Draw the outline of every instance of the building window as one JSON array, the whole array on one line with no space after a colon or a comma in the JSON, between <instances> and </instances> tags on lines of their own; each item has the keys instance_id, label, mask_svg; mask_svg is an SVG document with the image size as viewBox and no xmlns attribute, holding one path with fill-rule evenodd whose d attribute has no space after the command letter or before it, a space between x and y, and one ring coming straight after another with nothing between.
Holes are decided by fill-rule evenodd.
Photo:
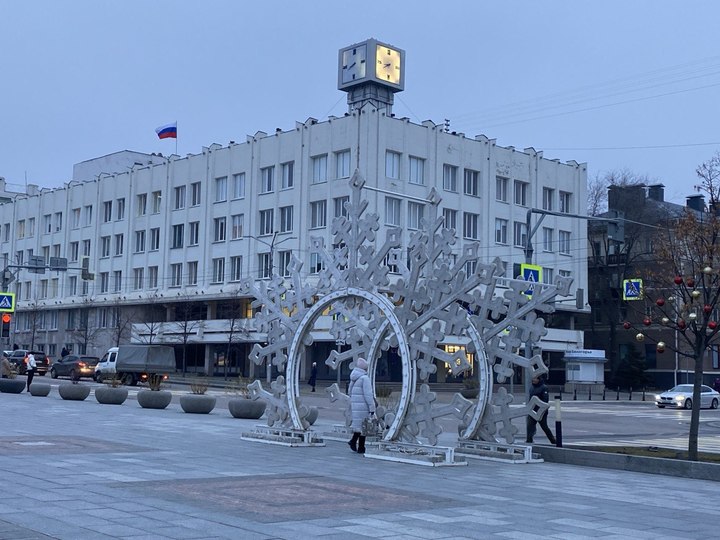
<instances>
[{"instance_id":1,"label":"building window","mask_svg":"<svg viewBox=\"0 0 720 540\"><path fill-rule=\"evenodd\" d=\"M261 168L261 175L260 179L261 183L260 188L260 193L271 193L274 189L274 165L269 167Z\"/></svg>"},{"instance_id":2,"label":"building window","mask_svg":"<svg viewBox=\"0 0 720 540\"><path fill-rule=\"evenodd\" d=\"M559 212L568 214L572 212L571 207L571 193L562 191L560 191L559 196Z\"/></svg>"},{"instance_id":3,"label":"building window","mask_svg":"<svg viewBox=\"0 0 720 540\"><path fill-rule=\"evenodd\" d=\"M123 255L124 251L124 235L122 234L117 234L114 238L115 246L115 250L114 254L115 256L119 256Z\"/></svg>"},{"instance_id":4,"label":"building window","mask_svg":"<svg viewBox=\"0 0 720 540\"><path fill-rule=\"evenodd\" d=\"M552 284L554 280L554 270L553 268L543 267L542 272L542 283L547 284Z\"/></svg>"},{"instance_id":5,"label":"building window","mask_svg":"<svg viewBox=\"0 0 720 540\"><path fill-rule=\"evenodd\" d=\"M122 271L118 270L113 272L114 280L114 292L122 292L123 288L123 286Z\"/></svg>"},{"instance_id":6,"label":"building window","mask_svg":"<svg viewBox=\"0 0 720 540\"><path fill-rule=\"evenodd\" d=\"M443 226L448 229L457 230L457 210L450 209L444 208L442 213L443 217Z\"/></svg>"},{"instance_id":7,"label":"building window","mask_svg":"<svg viewBox=\"0 0 720 540\"><path fill-rule=\"evenodd\" d=\"M327 181L327 154L311 157L312 163L312 183L319 183Z\"/></svg>"},{"instance_id":8,"label":"building window","mask_svg":"<svg viewBox=\"0 0 720 540\"><path fill-rule=\"evenodd\" d=\"M78 280L77 276L70 276L68 282L69 291L68 291L70 296L78 295L77 294L77 286Z\"/></svg>"},{"instance_id":9,"label":"building window","mask_svg":"<svg viewBox=\"0 0 720 540\"><path fill-rule=\"evenodd\" d=\"M291 251L288 250L284 251L279 251L279 274L284 277L289 277L291 274L291 270L290 266L291 260Z\"/></svg>"},{"instance_id":10,"label":"building window","mask_svg":"<svg viewBox=\"0 0 720 540\"><path fill-rule=\"evenodd\" d=\"M567 270L559 270L558 272L559 276L567 278L571 277L572 274L571 271Z\"/></svg>"},{"instance_id":11,"label":"building window","mask_svg":"<svg viewBox=\"0 0 720 540\"><path fill-rule=\"evenodd\" d=\"M102 236L101 239L101 252L100 254L101 258L105 258L110 257L111 247L111 240L110 236Z\"/></svg>"},{"instance_id":12,"label":"building window","mask_svg":"<svg viewBox=\"0 0 720 540\"><path fill-rule=\"evenodd\" d=\"M272 234L274 229L273 225L274 215L274 209L270 209L266 210L261 210L259 213L259 235L268 235Z\"/></svg>"},{"instance_id":13,"label":"building window","mask_svg":"<svg viewBox=\"0 0 720 540\"><path fill-rule=\"evenodd\" d=\"M244 227L244 214L237 214L231 216L231 239L236 240L242 238L244 233L243 229Z\"/></svg>"},{"instance_id":14,"label":"building window","mask_svg":"<svg viewBox=\"0 0 720 540\"><path fill-rule=\"evenodd\" d=\"M480 190L480 173L481 172L469 169L465 169L464 174L464 194L473 196L478 197Z\"/></svg>"},{"instance_id":15,"label":"building window","mask_svg":"<svg viewBox=\"0 0 720 540\"><path fill-rule=\"evenodd\" d=\"M124 220L125 210L125 198L120 198L116 200L116 220L120 221Z\"/></svg>"},{"instance_id":16,"label":"building window","mask_svg":"<svg viewBox=\"0 0 720 540\"><path fill-rule=\"evenodd\" d=\"M213 242L222 242L226 240L226 217L214 218L214 235Z\"/></svg>"},{"instance_id":17,"label":"building window","mask_svg":"<svg viewBox=\"0 0 720 540\"><path fill-rule=\"evenodd\" d=\"M142 253L145 251L145 247L146 231L142 230L143 231L135 231L135 244L134 253Z\"/></svg>"},{"instance_id":18,"label":"building window","mask_svg":"<svg viewBox=\"0 0 720 540\"><path fill-rule=\"evenodd\" d=\"M258 256L258 275L259 279L268 279L272 277L272 259L270 253L259 253Z\"/></svg>"},{"instance_id":19,"label":"building window","mask_svg":"<svg viewBox=\"0 0 720 540\"><path fill-rule=\"evenodd\" d=\"M470 260L465 263L465 270L466 276L471 276L475 274L477 267L477 260Z\"/></svg>"},{"instance_id":20,"label":"building window","mask_svg":"<svg viewBox=\"0 0 720 540\"><path fill-rule=\"evenodd\" d=\"M395 198L391 197L385 197L385 225L400 226L401 224L401 203L400 199Z\"/></svg>"},{"instance_id":21,"label":"building window","mask_svg":"<svg viewBox=\"0 0 720 540\"><path fill-rule=\"evenodd\" d=\"M157 266L149 266L148 269L148 286L150 289L154 289L158 288L158 279L159 271Z\"/></svg>"},{"instance_id":22,"label":"building window","mask_svg":"<svg viewBox=\"0 0 720 540\"><path fill-rule=\"evenodd\" d=\"M201 182L195 182L190 185L191 189L191 206L199 206L201 203Z\"/></svg>"},{"instance_id":23,"label":"building window","mask_svg":"<svg viewBox=\"0 0 720 540\"><path fill-rule=\"evenodd\" d=\"M133 268L133 290L139 290L143 289L144 283L144 268Z\"/></svg>"},{"instance_id":24,"label":"building window","mask_svg":"<svg viewBox=\"0 0 720 540\"><path fill-rule=\"evenodd\" d=\"M463 237L469 239L479 239L479 215L474 213L464 212L463 215Z\"/></svg>"},{"instance_id":25,"label":"building window","mask_svg":"<svg viewBox=\"0 0 720 540\"><path fill-rule=\"evenodd\" d=\"M496 176L496 200L503 202L508 202L508 189L509 179L501 176Z\"/></svg>"},{"instance_id":26,"label":"building window","mask_svg":"<svg viewBox=\"0 0 720 540\"><path fill-rule=\"evenodd\" d=\"M232 180L232 199L241 199L245 197L245 173L238 173L233 175Z\"/></svg>"},{"instance_id":27,"label":"building window","mask_svg":"<svg viewBox=\"0 0 720 540\"><path fill-rule=\"evenodd\" d=\"M526 247L527 241L527 227L525 222L520 222L514 221L514 245L520 247Z\"/></svg>"},{"instance_id":28,"label":"building window","mask_svg":"<svg viewBox=\"0 0 720 540\"><path fill-rule=\"evenodd\" d=\"M184 224L177 224L172 226L172 243L171 248L176 249L184 247Z\"/></svg>"},{"instance_id":29,"label":"building window","mask_svg":"<svg viewBox=\"0 0 720 540\"><path fill-rule=\"evenodd\" d=\"M242 256L233 256L230 258L231 266L231 270L230 281L240 281L242 278Z\"/></svg>"},{"instance_id":30,"label":"building window","mask_svg":"<svg viewBox=\"0 0 720 540\"><path fill-rule=\"evenodd\" d=\"M180 287L182 284L182 263L174 263L170 265L171 275L171 282L170 287Z\"/></svg>"},{"instance_id":31,"label":"building window","mask_svg":"<svg viewBox=\"0 0 720 540\"><path fill-rule=\"evenodd\" d=\"M543 194L542 209L548 211L553 211L554 189L543 187Z\"/></svg>"},{"instance_id":32,"label":"building window","mask_svg":"<svg viewBox=\"0 0 720 540\"><path fill-rule=\"evenodd\" d=\"M103 204L103 222L106 223L112 221L112 201L105 201Z\"/></svg>"},{"instance_id":33,"label":"building window","mask_svg":"<svg viewBox=\"0 0 720 540\"><path fill-rule=\"evenodd\" d=\"M545 227L543 229L543 252L553 252L553 235L554 229Z\"/></svg>"},{"instance_id":34,"label":"building window","mask_svg":"<svg viewBox=\"0 0 720 540\"><path fill-rule=\"evenodd\" d=\"M69 246L69 258L71 262L77 262L79 259L79 242L75 241L77 242L71 242ZM109 247L108 250L108 255L106 256L109 256Z\"/></svg>"},{"instance_id":35,"label":"building window","mask_svg":"<svg viewBox=\"0 0 720 540\"><path fill-rule=\"evenodd\" d=\"M529 184L525 182L515 180L514 185L514 203L518 205L524 206L528 206L528 198Z\"/></svg>"},{"instance_id":36,"label":"building window","mask_svg":"<svg viewBox=\"0 0 720 540\"><path fill-rule=\"evenodd\" d=\"M457 185L458 167L444 163L443 168L443 189L447 191L454 192L458 191Z\"/></svg>"},{"instance_id":37,"label":"building window","mask_svg":"<svg viewBox=\"0 0 720 540\"><path fill-rule=\"evenodd\" d=\"M215 197L214 202L223 202L227 201L227 176L215 178Z\"/></svg>"},{"instance_id":38,"label":"building window","mask_svg":"<svg viewBox=\"0 0 720 540\"><path fill-rule=\"evenodd\" d=\"M349 196L344 196L342 197L338 197L333 199L334 209L334 217L348 217L348 211L345 203L349 203Z\"/></svg>"},{"instance_id":39,"label":"building window","mask_svg":"<svg viewBox=\"0 0 720 540\"><path fill-rule=\"evenodd\" d=\"M150 250L155 251L159 250L160 246L160 228L151 228L150 231Z\"/></svg>"},{"instance_id":40,"label":"building window","mask_svg":"<svg viewBox=\"0 0 720 540\"><path fill-rule=\"evenodd\" d=\"M185 209L186 188L185 186L174 187L174 210Z\"/></svg>"},{"instance_id":41,"label":"building window","mask_svg":"<svg viewBox=\"0 0 720 540\"><path fill-rule=\"evenodd\" d=\"M408 228L413 229L420 229L422 220L424 216L424 205L420 203L412 202L408 202Z\"/></svg>"},{"instance_id":42,"label":"building window","mask_svg":"<svg viewBox=\"0 0 720 540\"><path fill-rule=\"evenodd\" d=\"M189 225L189 245L194 246L199 245L199 232L200 222L191 222L187 225Z\"/></svg>"},{"instance_id":43,"label":"building window","mask_svg":"<svg viewBox=\"0 0 720 540\"><path fill-rule=\"evenodd\" d=\"M566 255L570 255L570 231L559 231L559 253Z\"/></svg>"},{"instance_id":44,"label":"building window","mask_svg":"<svg viewBox=\"0 0 720 540\"><path fill-rule=\"evenodd\" d=\"M109 290L109 272L101 272L99 276L100 278L100 292L103 293L107 293Z\"/></svg>"},{"instance_id":45,"label":"building window","mask_svg":"<svg viewBox=\"0 0 720 540\"><path fill-rule=\"evenodd\" d=\"M187 284L191 286L197 285L198 281L198 261L191 261L187 263Z\"/></svg>"},{"instance_id":46,"label":"building window","mask_svg":"<svg viewBox=\"0 0 720 540\"><path fill-rule=\"evenodd\" d=\"M81 208L77 208L72 210L72 229L76 229L80 228L81 224ZM47 225L48 229L47 233L52 231L52 226L50 221L50 217L48 214L48 220Z\"/></svg>"},{"instance_id":47,"label":"building window","mask_svg":"<svg viewBox=\"0 0 720 540\"><path fill-rule=\"evenodd\" d=\"M314 201L310 203L310 227L315 228L326 227L326 200L321 200L319 201Z\"/></svg>"},{"instance_id":48,"label":"building window","mask_svg":"<svg viewBox=\"0 0 720 540\"><path fill-rule=\"evenodd\" d=\"M281 183L281 188L284 189L292 188L294 185L294 162L290 161L282 164L281 167L282 176Z\"/></svg>"},{"instance_id":49,"label":"building window","mask_svg":"<svg viewBox=\"0 0 720 540\"><path fill-rule=\"evenodd\" d=\"M92 205L88 205L84 206L84 226L88 226L92 225L93 215L93 209Z\"/></svg>"},{"instance_id":50,"label":"building window","mask_svg":"<svg viewBox=\"0 0 720 540\"><path fill-rule=\"evenodd\" d=\"M335 153L336 167L336 178L350 178L350 167L351 169L350 161L351 155L350 150L345 150Z\"/></svg>"},{"instance_id":51,"label":"building window","mask_svg":"<svg viewBox=\"0 0 720 540\"><path fill-rule=\"evenodd\" d=\"M281 233L292 232L293 228L293 206L287 206L279 208L280 218L280 229L279 229Z\"/></svg>"},{"instance_id":52,"label":"building window","mask_svg":"<svg viewBox=\"0 0 720 540\"><path fill-rule=\"evenodd\" d=\"M424 184L424 168L425 160L419 157L409 156L409 183L421 185Z\"/></svg>"},{"instance_id":53,"label":"building window","mask_svg":"<svg viewBox=\"0 0 720 540\"><path fill-rule=\"evenodd\" d=\"M136 213L137 217L146 215L147 211L147 193L138 194L136 199L137 203L137 209Z\"/></svg>"},{"instance_id":54,"label":"building window","mask_svg":"<svg viewBox=\"0 0 720 540\"><path fill-rule=\"evenodd\" d=\"M162 200L162 191L156 191L152 193L152 214L158 214L161 212Z\"/></svg>"},{"instance_id":55,"label":"building window","mask_svg":"<svg viewBox=\"0 0 720 540\"><path fill-rule=\"evenodd\" d=\"M310 255L310 263L309 274L318 274L324 269L324 265L320 253L312 252Z\"/></svg>"},{"instance_id":56,"label":"building window","mask_svg":"<svg viewBox=\"0 0 720 540\"><path fill-rule=\"evenodd\" d=\"M52 214L48 214L43 216L43 232L47 234L52 233L53 230L52 225ZM74 225L74 220L73 222L73 228L77 228L78 227ZM74 212L73 214L73 221L74 219Z\"/></svg>"},{"instance_id":57,"label":"building window","mask_svg":"<svg viewBox=\"0 0 720 540\"><path fill-rule=\"evenodd\" d=\"M91 253L91 242L90 238L82 241L82 255L85 257L90 257ZM56 250L57 254L57 255L54 256L59 256L59 249Z\"/></svg>"},{"instance_id":58,"label":"building window","mask_svg":"<svg viewBox=\"0 0 720 540\"><path fill-rule=\"evenodd\" d=\"M400 179L400 162L401 154L388 150L386 152L386 162L385 171L386 177L394 179Z\"/></svg>"}]
</instances>

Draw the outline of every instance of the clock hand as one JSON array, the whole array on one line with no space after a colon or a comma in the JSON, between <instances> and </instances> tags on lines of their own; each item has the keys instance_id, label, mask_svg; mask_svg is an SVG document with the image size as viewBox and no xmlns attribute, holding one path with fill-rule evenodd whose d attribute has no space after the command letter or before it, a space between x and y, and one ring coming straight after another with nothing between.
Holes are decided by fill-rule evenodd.
<instances>
[{"instance_id":1,"label":"clock hand","mask_svg":"<svg viewBox=\"0 0 720 540\"><path fill-rule=\"evenodd\" d=\"M353 62L351 65L347 66L347 68L348 70L353 68L354 65L355 67L356 63L357 62Z\"/></svg>"}]
</instances>

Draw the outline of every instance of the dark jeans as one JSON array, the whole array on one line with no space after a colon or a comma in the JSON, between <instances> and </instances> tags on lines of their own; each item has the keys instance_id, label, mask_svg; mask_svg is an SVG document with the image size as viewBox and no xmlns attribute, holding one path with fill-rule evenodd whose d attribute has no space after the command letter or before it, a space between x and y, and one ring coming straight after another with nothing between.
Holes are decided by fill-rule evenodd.
<instances>
[{"instance_id":1,"label":"dark jeans","mask_svg":"<svg viewBox=\"0 0 720 540\"><path fill-rule=\"evenodd\" d=\"M548 426L547 421L548 412L546 410L541 419L537 421L530 416L527 416L527 431L526 442L532 442L536 432L536 427L539 422L541 428L547 437L551 444L556 444L556 440L552 432Z\"/></svg>"},{"instance_id":2,"label":"dark jeans","mask_svg":"<svg viewBox=\"0 0 720 540\"><path fill-rule=\"evenodd\" d=\"M35 372L35 369L28 369L27 372L27 391L29 391Z\"/></svg>"}]
</instances>

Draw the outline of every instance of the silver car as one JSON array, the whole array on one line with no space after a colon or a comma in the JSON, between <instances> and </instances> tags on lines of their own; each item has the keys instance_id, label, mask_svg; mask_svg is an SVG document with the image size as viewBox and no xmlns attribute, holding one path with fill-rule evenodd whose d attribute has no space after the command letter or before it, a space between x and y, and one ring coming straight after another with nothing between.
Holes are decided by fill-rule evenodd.
<instances>
[{"instance_id":1,"label":"silver car","mask_svg":"<svg viewBox=\"0 0 720 540\"><path fill-rule=\"evenodd\" d=\"M690 409L692 408L693 384L682 384L676 386L671 389L656 396L656 404L658 408L671 407ZM708 408L717 409L720 402L720 393L705 385L701 385L701 401L700 408Z\"/></svg>"}]
</instances>

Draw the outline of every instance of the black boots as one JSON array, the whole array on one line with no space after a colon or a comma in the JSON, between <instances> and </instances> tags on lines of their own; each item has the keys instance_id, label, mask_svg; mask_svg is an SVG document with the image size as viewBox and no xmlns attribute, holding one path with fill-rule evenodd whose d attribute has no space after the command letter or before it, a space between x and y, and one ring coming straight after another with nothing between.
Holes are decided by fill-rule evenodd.
<instances>
[{"instance_id":1,"label":"black boots","mask_svg":"<svg viewBox=\"0 0 720 540\"><path fill-rule=\"evenodd\" d=\"M365 454L365 443L366 437L361 435L359 432L354 432L352 437L348 444L353 452L356 452L361 454Z\"/></svg>"}]
</instances>

